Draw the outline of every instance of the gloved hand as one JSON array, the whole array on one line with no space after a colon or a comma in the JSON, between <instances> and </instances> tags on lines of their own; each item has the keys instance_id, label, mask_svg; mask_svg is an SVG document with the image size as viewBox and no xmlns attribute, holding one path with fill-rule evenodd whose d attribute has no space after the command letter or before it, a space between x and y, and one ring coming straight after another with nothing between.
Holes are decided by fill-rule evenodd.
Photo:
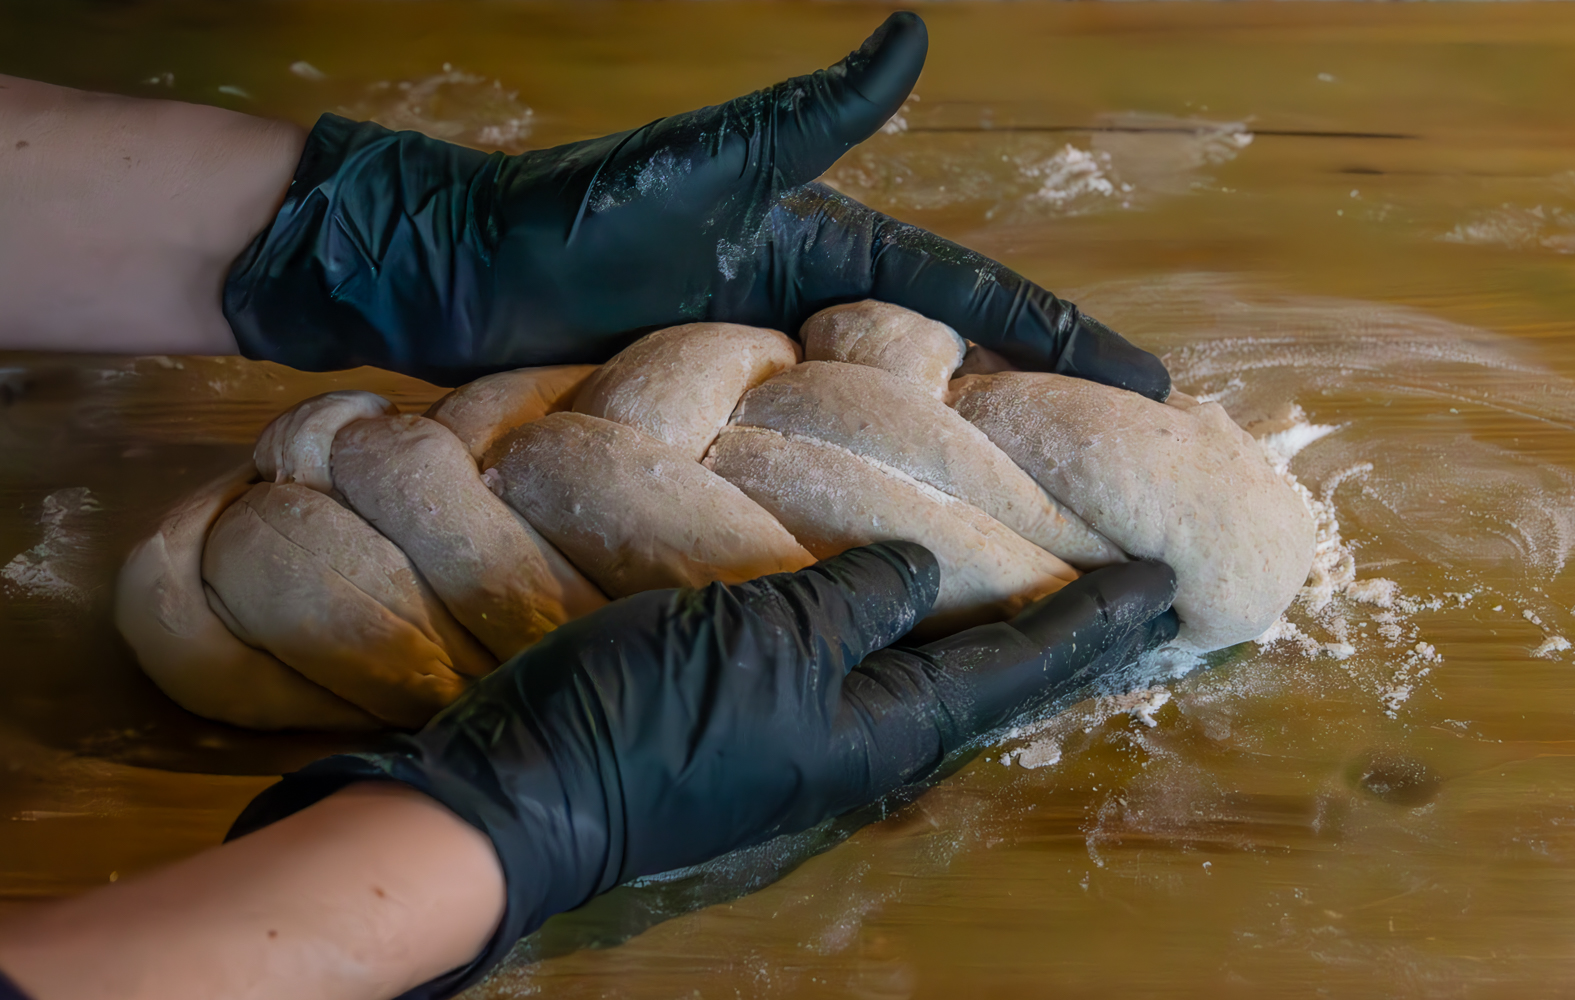
<instances>
[{"instance_id":1,"label":"gloved hand","mask_svg":"<svg viewBox=\"0 0 1575 1000\"><path fill-rule=\"evenodd\" d=\"M357 780L398 780L431 795L492 838L508 884L505 916L486 950L472 962L406 996L443 997L470 985L545 919L631 878L688 866L852 810L935 771L952 751L1038 702L1120 666L1175 635L1174 575L1163 563L1131 562L1096 570L1026 609L1010 622L977 627L920 648L887 648L928 613L938 591L939 569L930 551L913 543L891 542L855 549L797 573L768 576L740 585L643 592L564 625L478 683L395 752L330 757L291 775L256 798L231 829L232 838L288 815Z\"/></svg>"},{"instance_id":2,"label":"gloved hand","mask_svg":"<svg viewBox=\"0 0 1575 1000\"><path fill-rule=\"evenodd\" d=\"M839 65L712 107L664 118L633 131L514 156L484 153L422 136L325 114L313 130L283 206L272 224L234 264L225 289L223 307L244 354L312 371L375 364L451 386L500 369L560 363L599 363L651 329L704 320L761 325L795 334L804 318L829 305L875 297L923 313L1025 368L1078 376L1165 399L1171 383L1162 363L1034 283L981 255L855 202L812 180L897 112L918 77L928 45L924 23L912 13L897 13Z\"/></svg>"}]
</instances>

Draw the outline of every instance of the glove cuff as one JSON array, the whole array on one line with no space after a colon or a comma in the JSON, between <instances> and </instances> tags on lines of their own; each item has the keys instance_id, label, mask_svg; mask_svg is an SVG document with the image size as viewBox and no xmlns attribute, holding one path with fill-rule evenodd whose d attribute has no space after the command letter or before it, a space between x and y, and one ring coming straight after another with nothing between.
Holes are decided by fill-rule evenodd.
<instances>
[{"instance_id":1,"label":"glove cuff","mask_svg":"<svg viewBox=\"0 0 1575 1000\"><path fill-rule=\"evenodd\" d=\"M468 200L472 180L501 154L489 154L411 132L394 132L377 124L324 114L312 129L284 201L274 219L233 263L222 293L223 310L244 356L317 372L369 365L440 378L473 354L470 317L453 313L466 300L443 282L457 270L450 266L453 256L465 253L472 220Z\"/></svg>"},{"instance_id":2,"label":"glove cuff","mask_svg":"<svg viewBox=\"0 0 1575 1000\"><path fill-rule=\"evenodd\" d=\"M506 908L497 929L479 954L469 962L403 994L396 1000L437 1000L455 995L475 984L506 958L518 940L538 928L549 916L584 900L564 901L564 887L552 884L557 865L538 847L549 840L531 836L528 819L514 812L470 782L411 754L394 752L338 755L316 761L266 789L246 806L225 837L228 842L293 814L356 782L394 780L432 797L491 839L502 867L506 886Z\"/></svg>"}]
</instances>

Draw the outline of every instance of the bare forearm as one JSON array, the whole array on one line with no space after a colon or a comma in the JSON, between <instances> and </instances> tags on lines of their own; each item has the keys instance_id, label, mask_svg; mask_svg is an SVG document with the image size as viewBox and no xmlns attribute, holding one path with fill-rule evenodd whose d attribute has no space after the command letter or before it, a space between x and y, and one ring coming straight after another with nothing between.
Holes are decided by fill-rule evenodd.
<instances>
[{"instance_id":1,"label":"bare forearm","mask_svg":"<svg viewBox=\"0 0 1575 1000\"><path fill-rule=\"evenodd\" d=\"M271 826L157 872L28 912L0 929L0 967L37 1000L143 1000L226 1000L230 998L309 997L321 1000L385 1000L465 963L480 951L503 915L504 879L491 842L436 802L401 785L355 785Z\"/></svg>"},{"instance_id":2,"label":"bare forearm","mask_svg":"<svg viewBox=\"0 0 1575 1000\"><path fill-rule=\"evenodd\" d=\"M295 125L198 105L93 94L0 75L0 348L131 353L236 353L237 347L220 308L220 288L231 262L269 222L283 197L304 145L304 132Z\"/></svg>"}]
</instances>

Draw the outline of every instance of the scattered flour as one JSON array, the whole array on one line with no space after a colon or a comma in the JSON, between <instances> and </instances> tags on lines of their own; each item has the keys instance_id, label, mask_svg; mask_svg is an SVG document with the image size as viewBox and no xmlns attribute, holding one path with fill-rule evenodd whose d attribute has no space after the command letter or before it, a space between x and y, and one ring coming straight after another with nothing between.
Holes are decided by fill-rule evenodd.
<instances>
[{"instance_id":1,"label":"scattered flour","mask_svg":"<svg viewBox=\"0 0 1575 1000\"><path fill-rule=\"evenodd\" d=\"M1575 212L1568 212L1561 206L1546 207L1541 204L1528 208L1506 203L1497 209L1478 213L1469 221L1457 224L1451 231L1438 237L1441 242L1512 249L1543 249L1566 254L1575 253Z\"/></svg>"},{"instance_id":2,"label":"scattered flour","mask_svg":"<svg viewBox=\"0 0 1575 1000\"><path fill-rule=\"evenodd\" d=\"M1338 640L1326 642L1321 642L1305 632L1287 618L1282 616L1267 630L1253 641L1261 647L1268 647L1285 640L1300 649L1309 657L1327 655L1339 660L1347 659L1355 653L1355 647L1348 642Z\"/></svg>"},{"instance_id":3,"label":"scattered flour","mask_svg":"<svg viewBox=\"0 0 1575 1000\"><path fill-rule=\"evenodd\" d=\"M1367 638L1365 621L1352 630L1350 614L1361 606L1378 609L1371 617L1377 639L1395 652L1384 654L1399 664L1387 681L1378 684L1377 694L1384 712L1392 718L1413 695L1417 683L1444 659L1429 642L1422 641L1410 617L1420 610L1435 610L1444 606L1443 598L1421 600L1405 597L1396 581L1378 577L1357 580L1354 554L1342 538L1334 502L1335 491L1345 482L1371 473L1372 463L1358 463L1327 478L1316 497L1290 470L1290 461L1306 446L1340 429L1334 426L1309 424L1300 405L1291 404L1285 417L1262 428L1253 428L1269 460L1304 501L1316 523L1316 550L1313 568L1296 604L1309 621L1301 625L1284 616L1255 641L1261 649L1284 643L1310 657L1329 656L1344 662L1358 653L1356 641ZM1475 597L1474 591L1447 595L1462 608ZM1333 638L1321 641L1306 630L1313 623Z\"/></svg>"},{"instance_id":4,"label":"scattered flour","mask_svg":"<svg viewBox=\"0 0 1575 1000\"><path fill-rule=\"evenodd\" d=\"M381 81L368 88L361 102L335 110L353 119L375 121L393 130L415 130L429 136L471 146L513 153L523 151L535 125L535 111L518 100L518 91L506 89L500 81L454 68L451 64L444 64L442 72L415 80Z\"/></svg>"},{"instance_id":5,"label":"scattered flour","mask_svg":"<svg viewBox=\"0 0 1575 1000\"><path fill-rule=\"evenodd\" d=\"M912 109L913 104L920 102L920 95L911 92L902 105L880 129L880 134L887 135L897 135L907 131L909 127L908 114Z\"/></svg>"},{"instance_id":6,"label":"scattered flour","mask_svg":"<svg viewBox=\"0 0 1575 1000\"><path fill-rule=\"evenodd\" d=\"M87 602L89 594L85 564L91 542L87 521L100 507L87 487L73 487L56 491L45 497L39 520L43 535L38 544L12 558L0 571L7 590L36 598L81 604Z\"/></svg>"},{"instance_id":7,"label":"scattered flour","mask_svg":"<svg viewBox=\"0 0 1575 1000\"><path fill-rule=\"evenodd\" d=\"M1148 684L1165 679L1178 679L1206 665L1206 660L1195 652L1175 646L1166 646L1141 654L1134 675L1137 679L1150 679Z\"/></svg>"},{"instance_id":8,"label":"scattered flour","mask_svg":"<svg viewBox=\"0 0 1575 1000\"><path fill-rule=\"evenodd\" d=\"M1443 658L1432 645L1426 642L1418 641L1400 657L1399 664L1388 683L1380 689L1380 699L1387 715L1392 718L1397 717L1398 710L1413 694L1417 683L1430 674L1433 664L1441 663Z\"/></svg>"},{"instance_id":9,"label":"scattered flour","mask_svg":"<svg viewBox=\"0 0 1575 1000\"><path fill-rule=\"evenodd\" d=\"M999 758L1002 765L1008 767L1014 762L1025 769L1035 769L1054 765L1061 760L1062 754L1059 736L1044 736L1033 741L1021 749L1006 751Z\"/></svg>"},{"instance_id":10,"label":"scattered flour","mask_svg":"<svg viewBox=\"0 0 1575 1000\"><path fill-rule=\"evenodd\" d=\"M1530 655L1537 658L1552 659L1556 658L1556 654L1569 650L1572 643L1563 636L1552 631L1537 612L1529 608L1524 608L1521 616L1528 622L1543 630L1545 640L1530 650ZM1501 605L1493 610L1501 610Z\"/></svg>"},{"instance_id":11,"label":"scattered flour","mask_svg":"<svg viewBox=\"0 0 1575 1000\"><path fill-rule=\"evenodd\" d=\"M1530 655L1541 658L1553 658L1555 653L1566 651L1571 648L1571 642L1563 636L1553 635L1532 650Z\"/></svg>"},{"instance_id":12,"label":"scattered flour","mask_svg":"<svg viewBox=\"0 0 1575 1000\"><path fill-rule=\"evenodd\" d=\"M988 113L983 114L965 153L934 133L918 114L917 98L910 98L871 141L852 151L821 179L835 189L885 210L935 209L970 204L982 208L986 218L1037 218L1145 208L1161 199L1186 195L1214 184L1207 169L1234 159L1252 144L1254 136L1245 123L1137 112L1102 115L1086 140L1068 144L1057 134L994 128Z\"/></svg>"},{"instance_id":13,"label":"scattered flour","mask_svg":"<svg viewBox=\"0 0 1575 1000\"><path fill-rule=\"evenodd\" d=\"M1131 191L1130 185L1121 184L1110 177L1111 159L1108 153L1086 151L1069 144L1044 161L1024 165L1021 170L1024 176L1038 179L1042 182L1038 190L1028 195L1027 201L1042 203L1060 211L1068 211L1078 204L1093 199L1109 199Z\"/></svg>"},{"instance_id":14,"label":"scattered flour","mask_svg":"<svg viewBox=\"0 0 1575 1000\"><path fill-rule=\"evenodd\" d=\"M1153 715L1171 700L1171 693L1163 687L1154 687L1118 695L1103 697L1098 700L1098 707L1111 715L1124 712L1150 729L1159 725Z\"/></svg>"},{"instance_id":15,"label":"scattered flour","mask_svg":"<svg viewBox=\"0 0 1575 1000\"><path fill-rule=\"evenodd\" d=\"M1399 593L1398 585L1392 580L1381 578L1373 578L1366 580L1354 580L1344 588L1345 595L1355 601L1386 609L1394 607Z\"/></svg>"},{"instance_id":16,"label":"scattered flour","mask_svg":"<svg viewBox=\"0 0 1575 1000\"><path fill-rule=\"evenodd\" d=\"M1000 736L996 745L1026 741L1022 745L1007 750L998 757L1001 764L1008 767L1014 763L1026 769L1049 768L1062 760L1064 737L1077 731L1088 732L1112 718L1124 714L1147 728L1155 728L1159 724L1154 714L1171 701L1171 692L1163 686L1157 685L1112 695L1099 696L1084 702L1070 710L1054 714L1014 727Z\"/></svg>"}]
</instances>

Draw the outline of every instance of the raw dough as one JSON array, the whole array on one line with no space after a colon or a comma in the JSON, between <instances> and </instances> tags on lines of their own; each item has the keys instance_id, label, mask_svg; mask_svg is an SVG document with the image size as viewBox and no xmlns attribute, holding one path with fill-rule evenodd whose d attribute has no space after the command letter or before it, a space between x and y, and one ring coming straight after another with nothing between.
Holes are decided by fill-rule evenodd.
<instances>
[{"instance_id":1,"label":"raw dough","mask_svg":"<svg viewBox=\"0 0 1575 1000\"><path fill-rule=\"evenodd\" d=\"M422 417L409 415L361 420L346 426L334 440L333 481L352 508L404 551L452 614L501 660L514 655L552 629L608 603L605 597L557 551L485 485L466 446L444 426Z\"/></svg>"},{"instance_id":2,"label":"raw dough","mask_svg":"<svg viewBox=\"0 0 1575 1000\"><path fill-rule=\"evenodd\" d=\"M825 558L861 544L898 539L920 542L934 552L941 566L940 592L923 634L936 635L1008 617L1036 598L1055 591L1077 577L1077 571L976 508L925 485L899 471L829 443L755 427L729 426L720 434L710 457L718 474L733 483L785 525L816 558Z\"/></svg>"},{"instance_id":3,"label":"raw dough","mask_svg":"<svg viewBox=\"0 0 1575 1000\"><path fill-rule=\"evenodd\" d=\"M1125 560L1120 550L1060 504L988 440L983 433L943 403L913 390L912 384L879 368L814 360L795 367L747 393L740 402L733 424L769 428L787 434L814 437L889 466L942 492L973 505L1037 545L1079 568L1091 568Z\"/></svg>"},{"instance_id":4,"label":"raw dough","mask_svg":"<svg viewBox=\"0 0 1575 1000\"><path fill-rule=\"evenodd\" d=\"M1021 372L968 376L953 383L952 404L1048 491L1132 555L1165 560L1177 572L1176 608L1183 625L1177 641L1203 651L1220 648L1259 636L1285 610L1304 581L1315 553L1314 523L1299 497L1270 465L1258 445L1215 403L1199 404L1177 393L1176 405L1161 404L1129 392L1059 375Z\"/></svg>"},{"instance_id":5,"label":"raw dough","mask_svg":"<svg viewBox=\"0 0 1575 1000\"><path fill-rule=\"evenodd\" d=\"M336 391L310 398L296 405L270 423L260 435L254 451L254 461L261 476L267 481L284 483L297 482L323 493L331 492L330 453L334 437L343 426L355 420L398 412L393 404L383 397L365 391Z\"/></svg>"},{"instance_id":6,"label":"raw dough","mask_svg":"<svg viewBox=\"0 0 1575 1000\"><path fill-rule=\"evenodd\" d=\"M585 414L562 412L520 427L506 441L504 454L495 469L501 495L610 597L620 597L650 589L740 582L769 573L797 570L816 561L782 525L735 487L673 447L631 427Z\"/></svg>"},{"instance_id":7,"label":"raw dough","mask_svg":"<svg viewBox=\"0 0 1575 1000\"><path fill-rule=\"evenodd\" d=\"M227 612L242 641L264 648L305 676L393 725L416 728L464 691L466 679L489 672L497 663L449 614L396 546L331 498L298 484L258 484L228 508L212 527L202 559L203 578Z\"/></svg>"},{"instance_id":8,"label":"raw dough","mask_svg":"<svg viewBox=\"0 0 1575 1000\"><path fill-rule=\"evenodd\" d=\"M486 671L551 629L618 597L649 589L738 581L796 568L862 543L901 537L929 545L943 564L940 600L920 631L932 636L1007 616L1078 575L1065 561L1088 568L1135 555L1163 558L1177 569L1183 644L1207 650L1258 636L1292 600L1312 561L1313 525L1299 498L1221 408L1175 394L1169 406L1085 381L1015 371L1005 358L960 340L950 328L893 305L868 302L823 309L802 326L809 362L778 332L726 324L694 324L647 335L602 368L566 366L501 373L456 389L421 417L403 416L374 394L342 391L308 400L272 422L259 439L255 462L274 483L245 488L251 469L212 485L179 509L127 561L117 595L116 620L150 676L193 712L257 728L418 726Z\"/></svg>"},{"instance_id":9,"label":"raw dough","mask_svg":"<svg viewBox=\"0 0 1575 1000\"><path fill-rule=\"evenodd\" d=\"M824 309L811 316L799 329L806 361L839 361L882 369L918 385L929 395L942 400L953 373L963 361L967 345L949 326L902 307L888 303L868 300Z\"/></svg>"},{"instance_id":10,"label":"raw dough","mask_svg":"<svg viewBox=\"0 0 1575 1000\"><path fill-rule=\"evenodd\" d=\"M999 372L1023 370L998 353L967 340L967 351L961 364L953 374L952 379L971 374L991 374Z\"/></svg>"},{"instance_id":11,"label":"raw dough","mask_svg":"<svg viewBox=\"0 0 1575 1000\"><path fill-rule=\"evenodd\" d=\"M632 426L668 444L693 461L699 461L733 411L740 397L748 390L799 361L798 345L778 331L725 323L697 323L660 330L641 339L610 360L585 383L574 402L573 411Z\"/></svg>"},{"instance_id":12,"label":"raw dough","mask_svg":"<svg viewBox=\"0 0 1575 1000\"><path fill-rule=\"evenodd\" d=\"M567 365L524 369L488 375L455 389L432 405L425 415L448 428L461 440L483 469L494 463L485 461L487 454L500 439L515 428L553 412L569 408L583 383L598 367L593 365Z\"/></svg>"},{"instance_id":13,"label":"raw dough","mask_svg":"<svg viewBox=\"0 0 1575 1000\"><path fill-rule=\"evenodd\" d=\"M268 653L242 643L211 610L205 596L201 573L204 540L211 525L236 497L248 489L257 472L250 463L209 483L169 512L155 533L135 548L118 575L114 619L147 675L179 705L201 716L253 729L270 730L292 728L339 730L370 730L382 727L377 719L308 679Z\"/></svg>"}]
</instances>

